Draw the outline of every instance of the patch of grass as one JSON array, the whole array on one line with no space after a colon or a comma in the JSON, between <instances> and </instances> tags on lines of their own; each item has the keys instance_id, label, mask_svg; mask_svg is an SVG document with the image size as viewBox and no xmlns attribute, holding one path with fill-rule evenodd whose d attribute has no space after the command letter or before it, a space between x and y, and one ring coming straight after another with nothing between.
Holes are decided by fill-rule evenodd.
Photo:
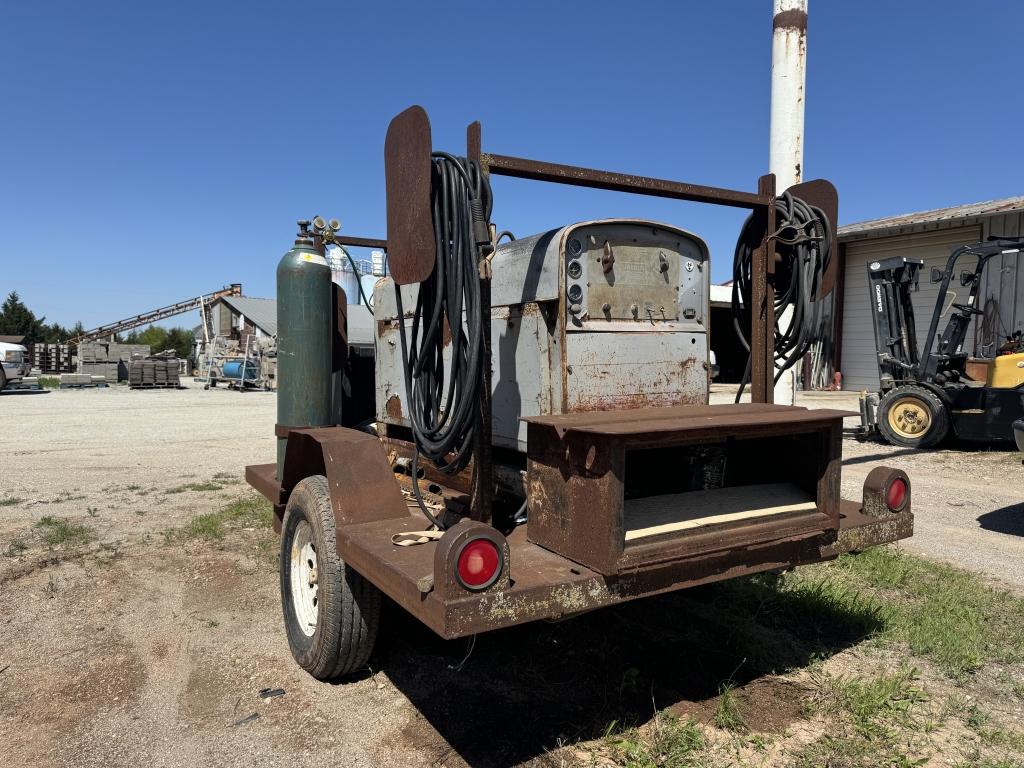
<instances>
[{"instance_id":1,"label":"patch of grass","mask_svg":"<svg viewBox=\"0 0 1024 768\"><path fill-rule=\"evenodd\" d=\"M75 494L71 491L62 491L57 494L57 497L49 502L47 503L63 503L73 501L77 501L86 499L86 496L81 494Z\"/></svg>"},{"instance_id":2,"label":"patch of grass","mask_svg":"<svg viewBox=\"0 0 1024 768\"><path fill-rule=\"evenodd\" d=\"M731 681L723 684L719 689L719 697L714 712L713 719L716 726L729 731L741 731L746 730L746 724L740 711L734 690L735 686Z\"/></svg>"},{"instance_id":3,"label":"patch of grass","mask_svg":"<svg viewBox=\"0 0 1024 768\"><path fill-rule=\"evenodd\" d=\"M643 732L635 728L618 730L614 721L607 730L603 740L614 761L625 768L657 768L663 766L672 766L676 768L696 768L707 764L704 737L696 723L691 720L681 721L670 715L661 712Z\"/></svg>"},{"instance_id":4,"label":"patch of grass","mask_svg":"<svg viewBox=\"0 0 1024 768\"><path fill-rule=\"evenodd\" d=\"M958 762L953 764L952 768L1024 768L1024 762L1009 758L985 758L975 755L964 761Z\"/></svg>"},{"instance_id":5,"label":"patch of grass","mask_svg":"<svg viewBox=\"0 0 1024 768\"><path fill-rule=\"evenodd\" d=\"M71 546L84 544L91 540L94 536L93 532L87 526L69 521L65 519L48 516L44 516L33 526L40 536L42 542L48 546L67 545Z\"/></svg>"},{"instance_id":6,"label":"patch of grass","mask_svg":"<svg viewBox=\"0 0 1024 768\"><path fill-rule=\"evenodd\" d=\"M220 513L210 513L197 516L185 526L181 530L186 538L197 538L211 540L217 540L222 539L225 534L224 522Z\"/></svg>"},{"instance_id":7,"label":"patch of grass","mask_svg":"<svg viewBox=\"0 0 1024 768\"><path fill-rule=\"evenodd\" d=\"M0 507L14 506L20 504L26 500L22 497L10 496L8 497L0 498Z\"/></svg>"},{"instance_id":8,"label":"patch of grass","mask_svg":"<svg viewBox=\"0 0 1024 768\"><path fill-rule=\"evenodd\" d=\"M217 512L199 515L182 528L165 534L165 540L171 541L177 538L196 538L210 540L218 540L223 538L229 528L260 527L269 527L272 521L272 505L261 497L240 499Z\"/></svg>"},{"instance_id":9,"label":"patch of grass","mask_svg":"<svg viewBox=\"0 0 1024 768\"><path fill-rule=\"evenodd\" d=\"M10 542L4 553L6 557L15 557L21 553L28 549L28 545L21 539L16 538Z\"/></svg>"},{"instance_id":10,"label":"patch of grass","mask_svg":"<svg viewBox=\"0 0 1024 768\"><path fill-rule=\"evenodd\" d=\"M124 490L129 491L138 491L142 489L142 486L135 484L130 484L132 485L127 485Z\"/></svg>"},{"instance_id":11,"label":"patch of grass","mask_svg":"<svg viewBox=\"0 0 1024 768\"><path fill-rule=\"evenodd\" d=\"M86 510L89 517L95 518L98 514L98 508L90 506Z\"/></svg>"},{"instance_id":12,"label":"patch of grass","mask_svg":"<svg viewBox=\"0 0 1024 768\"><path fill-rule=\"evenodd\" d=\"M59 377L42 376L38 378L38 383L41 388L50 389L58 389L60 384Z\"/></svg>"},{"instance_id":13,"label":"patch of grass","mask_svg":"<svg viewBox=\"0 0 1024 768\"><path fill-rule=\"evenodd\" d=\"M850 678L826 676L820 703L823 711L848 717L857 733L870 740L887 737L890 724L906 728L915 725L917 705L928 699L915 683L917 672L913 667L904 667L893 674L881 674L872 678Z\"/></svg>"},{"instance_id":14,"label":"patch of grass","mask_svg":"<svg viewBox=\"0 0 1024 768\"><path fill-rule=\"evenodd\" d=\"M201 492L217 491L223 489L223 485L211 482L199 482L195 483L189 483L174 487L165 491L166 494L176 494L188 491Z\"/></svg>"},{"instance_id":15,"label":"patch of grass","mask_svg":"<svg viewBox=\"0 0 1024 768\"><path fill-rule=\"evenodd\" d=\"M931 660L955 680L989 662L1012 664L1024 662L1024 600L1010 593L992 588L976 574L955 567L908 555L893 547L876 547L855 555L845 555L833 564L798 570L786 582L797 589L805 589L808 582L815 584L838 603L859 606L870 605L880 625L876 633L880 640L906 644L915 655Z\"/></svg>"},{"instance_id":16,"label":"patch of grass","mask_svg":"<svg viewBox=\"0 0 1024 768\"><path fill-rule=\"evenodd\" d=\"M963 710L964 723L978 735L982 744L988 747L995 747L1024 753L1024 732L1003 725L995 720L991 714L976 703L972 703Z\"/></svg>"},{"instance_id":17,"label":"patch of grass","mask_svg":"<svg viewBox=\"0 0 1024 768\"><path fill-rule=\"evenodd\" d=\"M834 766L872 768L879 765L900 768L922 765L929 760L923 739L916 735L929 730L923 726L921 705L928 699L916 684L916 671L908 666L892 674L883 673L869 678L824 676L819 697L812 707L829 718L826 734L795 751L793 764L795 768L817 768L821 766Z\"/></svg>"}]
</instances>

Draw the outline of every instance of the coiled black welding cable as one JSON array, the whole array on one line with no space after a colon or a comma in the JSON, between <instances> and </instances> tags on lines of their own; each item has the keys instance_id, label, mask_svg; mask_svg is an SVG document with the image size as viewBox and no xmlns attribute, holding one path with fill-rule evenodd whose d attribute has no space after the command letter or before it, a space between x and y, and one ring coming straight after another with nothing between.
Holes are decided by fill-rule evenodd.
<instances>
[{"instance_id":1,"label":"coiled black welding cable","mask_svg":"<svg viewBox=\"0 0 1024 768\"><path fill-rule=\"evenodd\" d=\"M776 200L776 230L770 237L774 240L776 253L781 257L775 268L775 316L773 356L776 368L774 383L778 382L782 374L804 356L821 334L820 318L823 304L818 298L823 278L831 259L831 224L823 211L786 192ZM753 252L760 244L761 235L753 229L754 213L745 222L737 242L734 258L732 301L733 324L739 339L748 354L744 375L735 398L738 404L751 377L752 358L750 344L746 334L751 325L752 314L751 293ZM792 318L785 329L780 328L780 320L787 308L792 308Z\"/></svg>"},{"instance_id":2,"label":"coiled black welding cable","mask_svg":"<svg viewBox=\"0 0 1024 768\"><path fill-rule=\"evenodd\" d=\"M403 321L400 325L400 339L409 416L416 446L412 469L414 495L423 513L438 529L445 527L426 507L417 480L419 458L421 454L446 474L456 474L467 466L473 451L475 428L483 376L483 334L478 264L483 248L491 244L488 228L492 207L491 188L476 162L444 153L434 153L431 189L436 258L432 274L420 283L408 341ZM401 287L396 284L397 317L404 318ZM444 357L446 347L451 357L447 372Z\"/></svg>"}]
</instances>

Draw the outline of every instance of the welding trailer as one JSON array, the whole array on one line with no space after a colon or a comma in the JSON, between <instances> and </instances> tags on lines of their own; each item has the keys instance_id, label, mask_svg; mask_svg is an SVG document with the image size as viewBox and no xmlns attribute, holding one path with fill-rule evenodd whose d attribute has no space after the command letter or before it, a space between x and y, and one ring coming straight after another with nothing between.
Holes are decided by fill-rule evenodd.
<instances>
[{"instance_id":1,"label":"welding trailer","mask_svg":"<svg viewBox=\"0 0 1024 768\"><path fill-rule=\"evenodd\" d=\"M844 411L772 405L776 285L802 267L782 256L798 247L828 250L837 208L835 189L825 180L801 184L776 197L773 175L762 176L752 193L548 163L482 152L479 122L468 127L466 158L431 151L430 124L423 109L414 106L393 119L386 138L387 240L342 236L338 222L300 222L299 236L278 267L278 462L247 467L246 480L273 503L275 530L281 534L280 581L287 638L297 662L318 679L345 676L366 664L375 640L384 595L447 639L544 619L558 619L634 599L725 579L812 563L912 535L911 483L902 471L879 466L870 472L858 501L840 499L841 433ZM742 237L748 257L736 298L750 351L751 404L709 405L709 251L701 237L673 225L637 219L585 221L519 239L494 232L489 177L497 175L750 209ZM375 285L369 339L354 338L343 291L332 283L324 252L329 243L386 249L391 273ZM804 229L780 221L780 209L811 211ZM834 263L814 289L816 301L832 290Z\"/></svg>"}]
</instances>

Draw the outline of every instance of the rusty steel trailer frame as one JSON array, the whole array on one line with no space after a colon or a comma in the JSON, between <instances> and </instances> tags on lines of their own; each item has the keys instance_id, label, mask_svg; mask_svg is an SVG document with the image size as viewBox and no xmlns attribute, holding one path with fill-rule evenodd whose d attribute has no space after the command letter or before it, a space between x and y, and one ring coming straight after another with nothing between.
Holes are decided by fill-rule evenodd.
<instances>
[{"instance_id":1,"label":"rusty steel trailer frame","mask_svg":"<svg viewBox=\"0 0 1024 768\"><path fill-rule=\"evenodd\" d=\"M728 406L687 406L529 418L526 494L530 507L530 521L509 531L507 537L491 525L491 503L509 502L495 477L490 436L490 364L485 365L479 415L480 438L470 467L451 477L422 466L432 499L468 514L433 545L396 547L391 536L423 528L423 517L401 492L420 480L401 474L402 460L416 448L404 433L371 434L342 427L301 428L278 425L277 434L288 438L283 477L277 482L274 464L247 466L245 479L275 505L275 529L279 529L291 489L306 476L325 475L331 494L338 552L345 562L440 635L452 638L544 618L557 618L632 599L723 579L830 559L839 554L912 535L909 483L904 472L879 466L868 475L861 503L839 500L840 444L843 413L772 405L774 358L774 271L775 177L760 176L754 193L551 163L483 152L479 121L467 127L467 157L479 163L482 173L749 209L760 237L752 265L752 404ZM729 440L742 442L758 435L801 439L809 464L801 482L818 499L815 509L773 520L753 520L714 526L691 537L659 536L627 550L623 538L621 477L627 451L661 446L675 448ZM432 272L435 255L430 205L431 146L429 121L421 107L411 107L391 121L385 143L388 231L386 240L335 234L334 243L387 250L391 275L397 284L421 282ZM454 564L461 543L472 537L491 538L508 563L497 582L481 592L468 591L453 580ZM818 179L789 189L836 221L837 197L832 184ZM907 483L906 501L895 511L886 506L886 491L897 477ZM490 282L486 269L481 270L481 312L490 318ZM820 292L825 296L835 283L835 259ZM552 518L550 497L565 507ZM491 361L487 334L483 358Z\"/></svg>"}]
</instances>

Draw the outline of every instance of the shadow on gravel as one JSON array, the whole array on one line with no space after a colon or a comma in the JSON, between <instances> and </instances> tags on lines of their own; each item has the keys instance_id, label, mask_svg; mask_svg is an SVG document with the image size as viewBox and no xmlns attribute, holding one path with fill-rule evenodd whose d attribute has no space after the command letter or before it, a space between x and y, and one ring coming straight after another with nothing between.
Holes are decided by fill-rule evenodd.
<instances>
[{"instance_id":1,"label":"shadow on gravel","mask_svg":"<svg viewBox=\"0 0 1024 768\"><path fill-rule=\"evenodd\" d=\"M1024 502L1011 505L980 515L977 519L982 529L1011 535L1024 536Z\"/></svg>"},{"instance_id":2,"label":"shadow on gravel","mask_svg":"<svg viewBox=\"0 0 1024 768\"><path fill-rule=\"evenodd\" d=\"M879 461L884 461L896 457L915 454L922 452L921 449L905 448L904 449L890 450L877 453L845 458L843 460L843 465L851 465Z\"/></svg>"},{"instance_id":3,"label":"shadow on gravel","mask_svg":"<svg viewBox=\"0 0 1024 768\"><path fill-rule=\"evenodd\" d=\"M467 659L468 640L443 641L402 611L390 605L381 639L396 638L382 647L370 665L379 665L426 719L412 721L400 736L409 746L431 753L433 761L451 766L455 754L471 766L511 765L531 760L558 746L601 737L611 725L640 725L665 707L706 720L724 681L735 683L739 699L758 703L763 712L743 713L748 722L773 722L781 708L777 695L764 692L787 683L762 676L800 666L854 644L880 627L873 610L853 611L842 608L824 592L809 588L799 592L778 590L775 576L759 576L643 600L558 623L538 623L480 635Z\"/></svg>"},{"instance_id":4,"label":"shadow on gravel","mask_svg":"<svg viewBox=\"0 0 1024 768\"><path fill-rule=\"evenodd\" d=\"M23 390L4 390L0 392L0 396L8 397L9 396L29 396L34 395L49 394L50 390L48 389L31 390L25 389Z\"/></svg>"}]
</instances>

